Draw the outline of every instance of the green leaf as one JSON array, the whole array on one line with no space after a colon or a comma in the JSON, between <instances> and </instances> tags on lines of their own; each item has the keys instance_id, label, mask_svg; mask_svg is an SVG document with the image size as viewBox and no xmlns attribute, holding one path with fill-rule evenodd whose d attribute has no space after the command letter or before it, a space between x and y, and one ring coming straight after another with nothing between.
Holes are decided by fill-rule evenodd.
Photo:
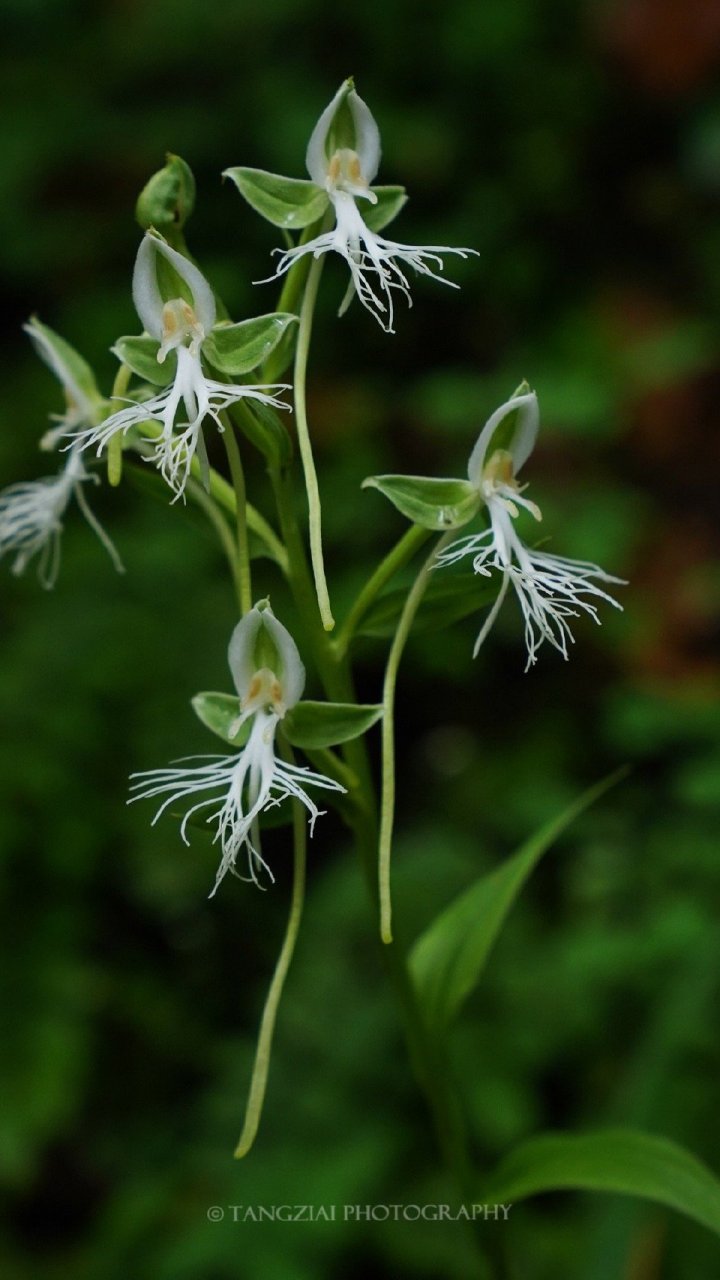
<instances>
[{"instance_id":1,"label":"green leaf","mask_svg":"<svg viewBox=\"0 0 720 1280\"><path fill-rule=\"evenodd\" d=\"M244 167L236 167L224 170L223 176L231 179L247 202L262 216L274 225L287 230L301 229L320 219L330 203L327 194L313 182L280 176L259 169Z\"/></svg>"},{"instance_id":2,"label":"green leaf","mask_svg":"<svg viewBox=\"0 0 720 1280\"><path fill-rule=\"evenodd\" d=\"M426 590L413 624L413 631L425 631L441 629L477 612L493 602L498 593L500 581L494 582L482 576L467 572L457 573L443 569L434 573ZM373 602L356 629L355 634L383 638L394 635L407 597L407 590L397 589L386 593Z\"/></svg>"},{"instance_id":3,"label":"green leaf","mask_svg":"<svg viewBox=\"0 0 720 1280\"><path fill-rule=\"evenodd\" d=\"M682 1147L668 1139L631 1130L612 1129L590 1134L549 1134L536 1137L522 1144L505 1157L482 1192L484 1200L507 1204L544 1191L579 1189L620 1193L651 1200L681 1212L715 1232L720 1234L720 1181L705 1165Z\"/></svg>"},{"instance_id":4,"label":"green leaf","mask_svg":"<svg viewBox=\"0 0 720 1280\"><path fill-rule=\"evenodd\" d=\"M141 192L136 205L136 220L145 231L153 227L167 234L176 229L181 229L193 211L196 191L194 176L189 166L181 157L168 153L165 166L151 177Z\"/></svg>"},{"instance_id":5,"label":"green leaf","mask_svg":"<svg viewBox=\"0 0 720 1280\"><path fill-rule=\"evenodd\" d=\"M455 1016L469 994L477 984L489 953L516 898L540 858L576 818L626 774L624 767L586 791L559 816L548 823L527 841L516 854L490 873L483 876L455 899L429 926L414 944L410 957L410 969L426 1017L432 1026L442 1028Z\"/></svg>"},{"instance_id":6,"label":"green leaf","mask_svg":"<svg viewBox=\"0 0 720 1280\"><path fill-rule=\"evenodd\" d=\"M480 494L467 480L431 478L397 475L384 475L366 478L361 487L378 489L405 517L422 527L437 531L459 528L472 519L479 509L481 502Z\"/></svg>"},{"instance_id":7,"label":"green leaf","mask_svg":"<svg viewBox=\"0 0 720 1280\"><path fill-rule=\"evenodd\" d=\"M388 185L373 187L372 191L377 198L377 203L371 204L367 201L361 201L360 209L363 220L371 231L379 232L385 228L397 215L406 203L408 198L404 187Z\"/></svg>"},{"instance_id":8,"label":"green leaf","mask_svg":"<svg viewBox=\"0 0 720 1280\"><path fill-rule=\"evenodd\" d=\"M214 368L226 374L241 375L258 368L279 343L289 326L297 323L297 317L288 313L273 313L234 324L223 322L215 326L202 344L202 353Z\"/></svg>"},{"instance_id":9,"label":"green leaf","mask_svg":"<svg viewBox=\"0 0 720 1280\"><path fill-rule=\"evenodd\" d=\"M231 409L231 416L245 436L274 466L285 467L292 457L292 441L288 430L283 421L273 408L258 401L246 399Z\"/></svg>"},{"instance_id":10,"label":"green leaf","mask_svg":"<svg viewBox=\"0 0 720 1280\"><path fill-rule=\"evenodd\" d=\"M169 351L162 363L158 363L157 356L160 343L148 334L138 336L130 336L120 337L111 349L112 353L138 376L157 386L167 385L174 377L176 369L176 355L174 351Z\"/></svg>"},{"instance_id":11,"label":"green leaf","mask_svg":"<svg viewBox=\"0 0 720 1280\"><path fill-rule=\"evenodd\" d=\"M283 730L289 742L294 746L309 749L329 747L349 741L368 731L382 716L382 705L362 705L307 701L301 701L287 713L282 723Z\"/></svg>"},{"instance_id":12,"label":"green leaf","mask_svg":"<svg viewBox=\"0 0 720 1280\"><path fill-rule=\"evenodd\" d=\"M213 692L200 692L191 699L191 704L197 716L208 729L233 747L240 747L246 742L250 732L251 718L247 720L235 737L230 737L230 730L240 714L241 710L240 699L235 695Z\"/></svg>"}]
</instances>

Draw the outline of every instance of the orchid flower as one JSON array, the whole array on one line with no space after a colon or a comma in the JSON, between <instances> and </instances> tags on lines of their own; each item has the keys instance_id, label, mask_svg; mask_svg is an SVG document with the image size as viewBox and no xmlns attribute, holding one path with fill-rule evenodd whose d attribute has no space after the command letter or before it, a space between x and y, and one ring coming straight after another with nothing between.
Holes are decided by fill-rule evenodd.
<instances>
[{"instance_id":1,"label":"orchid flower","mask_svg":"<svg viewBox=\"0 0 720 1280\"><path fill-rule=\"evenodd\" d=\"M351 283L340 313L348 306L354 292L387 333L393 331L394 309L393 291L399 291L412 306L408 279L404 268L410 266L418 273L458 288L439 273L443 270L442 254L451 253L464 258L475 250L435 246L416 247L388 240L369 228L358 206L359 199L376 205L377 197L371 186L379 168L381 152L379 129L368 107L349 82L345 82L321 115L311 135L306 154L306 166L313 183L328 197L335 214L335 226L310 240L282 252L273 278L280 276L302 257L311 254L316 258L330 250L339 253L347 262L351 275ZM346 140L354 145L338 145L338 122L344 113L350 116Z\"/></svg>"},{"instance_id":2,"label":"orchid flower","mask_svg":"<svg viewBox=\"0 0 720 1280\"><path fill-rule=\"evenodd\" d=\"M262 813L289 798L300 801L310 813L310 833L320 812L305 788L309 786L340 793L346 789L331 778L276 758L275 731L287 712L299 701L305 685L305 670L295 644L286 628L276 619L266 601L251 609L234 629L228 649L228 663L240 701L238 716L229 729L229 738L246 738L238 754L206 757L207 763L134 773L131 800L164 797L153 819L153 825L167 808L191 800L180 825L181 836L188 845L187 825L195 813L210 809L206 821L215 827L214 839L220 846L222 855L211 897L228 871L257 884L261 871L273 879L272 873L260 854L259 819ZM237 859L244 848L247 856L248 876L241 876L237 869Z\"/></svg>"},{"instance_id":3,"label":"orchid flower","mask_svg":"<svg viewBox=\"0 0 720 1280\"><path fill-rule=\"evenodd\" d=\"M63 518L70 501L74 496L83 514L110 556L116 569L123 573L123 567L115 547L88 505L83 486L88 480L98 484L100 479L85 470L78 446L73 445L64 467L57 475L14 484L0 491L0 557L15 553L12 573L21 574L35 555L39 556L38 577L45 589L51 589L56 582L60 565ZM46 452L55 449L61 439L82 427L90 429L99 419L104 403L97 389L91 369L72 347L50 329L33 317L24 327L40 357L56 376L65 393L66 409L63 414L50 415L57 425L46 432L39 443Z\"/></svg>"},{"instance_id":4,"label":"orchid flower","mask_svg":"<svg viewBox=\"0 0 720 1280\"><path fill-rule=\"evenodd\" d=\"M526 670L535 663L539 648L546 639L567 660L569 643L574 642L568 621L583 612L599 623L595 600L603 600L620 609L619 603L596 585L596 581L620 584L622 580L608 575L595 564L569 559L529 547L519 537L514 524L522 507L538 521L543 518L537 505L522 495L526 486L519 484L516 476L534 449L539 423L538 401L534 392L515 394L491 415L481 432L469 459L468 478L486 506L490 526L481 533L460 538L439 555L437 565L448 565L472 555L474 572L489 577L494 569L502 575L500 590L473 648L475 657L495 621L510 586L514 590L525 622Z\"/></svg>"},{"instance_id":5,"label":"orchid flower","mask_svg":"<svg viewBox=\"0 0 720 1280\"><path fill-rule=\"evenodd\" d=\"M162 434L153 440L154 450L152 458L177 498L183 494L193 458L197 452L201 467L207 477L207 456L202 428L206 418L211 418L222 432L221 412L244 397L277 408L288 407L272 393L285 388L278 386L262 387L222 382L207 376L202 363L203 348L216 323L216 306L212 289L198 268L156 234L147 233L140 245L133 274L133 301L146 331L156 343L156 363L161 367L172 352L176 367L168 386L150 398L139 402L132 401L95 427L77 434L82 449L95 446L99 455L116 433L124 433L151 420L162 424ZM177 285L191 295L164 298L158 277L159 257L174 270Z\"/></svg>"}]
</instances>

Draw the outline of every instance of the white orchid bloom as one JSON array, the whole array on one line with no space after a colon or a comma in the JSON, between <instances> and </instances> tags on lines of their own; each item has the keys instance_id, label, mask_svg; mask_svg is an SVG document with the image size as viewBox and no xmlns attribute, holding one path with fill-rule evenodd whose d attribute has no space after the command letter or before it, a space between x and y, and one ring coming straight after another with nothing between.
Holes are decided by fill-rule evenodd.
<instances>
[{"instance_id":1,"label":"white orchid bloom","mask_svg":"<svg viewBox=\"0 0 720 1280\"><path fill-rule=\"evenodd\" d=\"M147 333L158 342L157 361L161 366L170 352L176 355L176 371L170 385L152 397L138 403L132 401L94 428L80 433L78 437L82 448L96 446L99 455L116 433L124 433L149 421L156 421L162 425L162 436L152 440L154 447L153 459L177 498L183 494L193 457L197 453L203 470L207 469L207 457L202 429L206 419L211 418L222 432L221 412L244 397L277 408L289 407L272 393L286 388L280 386L262 387L221 382L205 375L201 358L203 346L216 321L216 307L212 289L198 268L156 235L147 232L140 246L134 269L132 290L135 307ZM169 263L190 294L191 301L183 297L163 298L158 278L158 255Z\"/></svg>"},{"instance_id":2,"label":"white orchid bloom","mask_svg":"<svg viewBox=\"0 0 720 1280\"><path fill-rule=\"evenodd\" d=\"M229 756L199 757L209 762L181 768L169 768L133 774L131 802L138 799L164 797L153 819L153 825L168 807L193 799L180 824L181 837L188 845L187 824L193 815L205 809L211 810L206 820L215 826L215 840L221 846L221 859L211 897L228 871L257 884L261 871L274 879L260 852L259 819L262 812L289 798L301 801L310 814L310 833L321 812L304 789L308 786L339 792L346 790L339 783L323 775L278 759L275 753L275 733L279 722L300 699L305 683L305 670L294 641L266 604L254 607L235 627L228 648L228 662L240 700L240 713L230 730L233 737L238 736L249 720L251 731L239 752ZM237 869L237 859L244 848L247 856L248 876L241 876Z\"/></svg>"},{"instance_id":3,"label":"white orchid bloom","mask_svg":"<svg viewBox=\"0 0 720 1280\"><path fill-rule=\"evenodd\" d=\"M351 285L341 311L341 315L356 291L361 302L379 322L386 332L392 332L394 315L393 291L398 290L412 306L408 279L403 268L410 265L416 272L455 287L459 287L437 273L443 270L442 254L451 253L464 258L475 251L441 246L414 247L385 239L367 226L357 205L358 198L375 205L377 198L371 187L379 167L381 151L379 129L368 107L355 91L344 83L321 115L311 135L306 154L306 166L313 182L327 194L333 206L336 220L334 228L305 243L282 252L274 278L283 274L301 257L310 253L315 257L330 251L338 252L348 264L351 274ZM343 146L332 149L331 136L338 111L345 105L349 111L354 129L354 148Z\"/></svg>"},{"instance_id":4,"label":"white orchid bloom","mask_svg":"<svg viewBox=\"0 0 720 1280\"><path fill-rule=\"evenodd\" d=\"M459 539L437 557L440 567L472 555L475 572L489 577L494 569L503 575L499 593L473 647L475 657L492 626L510 587L514 589L525 622L526 670L536 661L537 653L545 639L567 659L569 643L574 642L568 620L584 612L599 624L595 600L603 600L617 608L622 607L594 582L623 583L591 563L564 558L525 546L513 524L522 507L538 521L543 517L537 505L522 495L524 487L517 482L517 474L534 449L539 423L539 411L535 392L515 395L493 413L481 432L468 462L468 477L486 504L490 525L485 531Z\"/></svg>"},{"instance_id":5,"label":"white orchid bloom","mask_svg":"<svg viewBox=\"0 0 720 1280\"><path fill-rule=\"evenodd\" d=\"M85 470L79 450L76 446L71 449L66 464L57 476L15 484L0 492L0 558L9 553L15 553L12 573L21 574L35 555L39 555L38 576L43 586L48 589L54 586L59 571L64 514L73 495L86 519L109 554L117 571L123 573L123 567L115 547L88 505L82 486L89 480L99 484L99 479Z\"/></svg>"}]
</instances>

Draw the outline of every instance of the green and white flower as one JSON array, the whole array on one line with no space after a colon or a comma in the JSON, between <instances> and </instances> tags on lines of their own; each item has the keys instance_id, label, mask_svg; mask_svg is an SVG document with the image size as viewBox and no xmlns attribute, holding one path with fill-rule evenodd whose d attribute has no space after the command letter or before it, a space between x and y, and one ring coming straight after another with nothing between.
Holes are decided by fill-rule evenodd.
<instances>
[{"instance_id":1,"label":"green and white flower","mask_svg":"<svg viewBox=\"0 0 720 1280\"><path fill-rule=\"evenodd\" d=\"M468 480L485 504L490 526L480 533L468 535L451 544L438 558L438 566L448 565L472 556L474 572L489 577L494 570L501 574L500 590L475 642L475 657L498 615L509 588L513 588L524 618L528 668L535 663L540 646L547 641L568 659L568 645L573 642L569 621L583 612L600 624L595 601L603 600L619 609L619 603L595 584L599 582L620 584L623 580L610 576L593 563L569 559L526 546L513 525L523 507L539 522L542 513L536 504L523 496L524 487L519 484L516 476L534 449L540 421L536 393L528 391L512 397L493 413L480 433L468 463Z\"/></svg>"},{"instance_id":2,"label":"green and white flower","mask_svg":"<svg viewBox=\"0 0 720 1280\"><path fill-rule=\"evenodd\" d=\"M229 738L245 739L238 753L198 758L206 762L133 774L131 800L163 797L152 824L170 807L191 801L180 824L181 837L188 844L187 826L193 815L210 809L206 821L215 827L215 839L222 851L212 896L228 872L258 884L261 872L274 879L260 852L259 820L262 813L287 799L299 800L309 812L311 833L320 811L306 790L307 786L341 793L346 789L334 779L277 758L274 741L279 723L301 698L306 674L296 646L288 631L275 617L266 601L247 613L233 631L228 650L228 663L239 698L238 714L229 731ZM236 862L244 849L247 857L247 876L239 873Z\"/></svg>"},{"instance_id":3,"label":"green and white flower","mask_svg":"<svg viewBox=\"0 0 720 1280\"><path fill-rule=\"evenodd\" d=\"M175 369L167 386L148 399L130 402L98 425L76 435L82 449L95 447L99 455L116 433L124 433L151 420L162 424L162 435L152 439L154 461L177 498L183 494L193 457L197 452L203 471L208 465L202 426L209 417L222 432L221 412L244 397L277 408L288 408L274 393L283 390L284 386L263 387L219 381L207 375L202 362L216 325L216 306L212 289L198 268L156 234L147 233L139 248L133 276L133 300L140 319L154 343L155 378L162 381L162 366L171 353ZM158 258L172 269L176 295L166 298L160 285Z\"/></svg>"},{"instance_id":4,"label":"green and white flower","mask_svg":"<svg viewBox=\"0 0 720 1280\"><path fill-rule=\"evenodd\" d=\"M302 257L310 255L316 258L327 252L337 252L346 260L351 274L351 283L341 313L349 303L354 293L387 332L393 332L395 291L401 293L412 306L412 301L406 268L454 287L443 275L443 254L455 254L464 258L474 250L444 246L411 246L387 239L371 228L357 205L360 200L372 206L378 204L378 196L371 186L377 174L381 155L380 134L372 113L349 81L345 82L321 115L311 135L306 154L306 166L317 196L324 194L334 211L335 223L333 228L282 252L273 278L280 276ZM393 212L405 201L394 195Z\"/></svg>"},{"instance_id":5,"label":"green and white flower","mask_svg":"<svg viewBox=\"0 0 720 1280\"><path fill-rule=\"evenodd\" d=\"M0 492L0 558L14 554L13 573L20 575L34 557L38 556L38 578L46 590L54 587L60 567L63 518L73 496L87 521L109 554L116 569L122 573L123 567L114 545L89 507L83 488L86 482L100 483L99 478L85 470L78 446L73 444L64 466L57 475L14 484ZM24 327L40 357L56 376L65 393L66 409L63 414L50 415L57 425L46 432L39 443L44 451L54 450L62 439L82 428L91 429L99 421L104 403L98 392L92 372L80 355L52 330L33 317Z\"/></svg>"}]
</instances>

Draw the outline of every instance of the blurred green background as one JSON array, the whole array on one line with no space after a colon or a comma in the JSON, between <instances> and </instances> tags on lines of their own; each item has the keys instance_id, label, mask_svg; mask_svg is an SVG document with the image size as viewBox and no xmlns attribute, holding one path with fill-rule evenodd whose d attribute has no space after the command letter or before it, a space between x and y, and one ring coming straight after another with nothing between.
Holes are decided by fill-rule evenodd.
<instances>
[{"instance_id":1,"label":"blurred green background","mask_svg":"<svg viewBox=\"0 0 720 1280\"><path fill-rule=\"evenodd\" d=\"M237 318L274 305L275 287L250 284L268 274L274 235L218 177L222 168L243 163L301 176L307 134L342 78L353 72L383 131L382 182L405 182L412 198L390 234L411 243L472 244L481 258L447 266L460 292L419 281L390 338L357 306L335 321L346 280L339 260L327 266L311 366L310 410L322 478L333 598L345 603L404 525L379 495L358 489L363 476L388 470L460 475L479 426L524 376L538 389L544 427L529 477L555 549L627 578L623 614L606 611L602 628L580 623L570 664L549 650L526 676L518 614L509 603L479 661L470 660L477 620L411 640L400 681L396 910L407 935L587 785L625 760L633 772L548 855L516 909L451 1047L483 1162L536 1130L623 1123L675 1137L720 1169L717 1032L720 762L717 637L720 595L716 553L720 294L720 10L699 0L380 2L351 6L312 0L4 1L0 258L5 279L0 450L2 484L47 472L35 445L59 394L18 327L34 310L93 360L105 387L113 376L112 340L138 328L130 297L136 194L170 149L192 164L199 186L189 245ZM278 884L267 894L235 881L208 903L217 854L200 836L187 851L170 819L151 829L149 806L125 807L127 773L212 747L187 704L198 688L228 688L224 649L235 618L221 560L202 524L129 488L92 497L129 570L120 580L74 509L68 515L60 580L53 594L3 568L0 595L0 804L4 878L3 1173L13 1208L1 1240L3 1280L203 1280L469 1276L464 1231L449 1224L237 1224L207 1222L209 1205L437 1202L448 1198L399 1035L359 871L339 821L323 818L312 844L308 912L280 1016L265 1117L255 1152L239 1167L230 1158L241 1120L258 1016L284 924L290 865L285 831L267 841ZM657 1208L617 1198L555 1195L518 1206L502 1231L513 1274L525 1280L710 1280L718 1274L718 1246L709 1233ZM378 697L384 646L367 640L358 650L362 696ZM291 628L298 624L267 562L258 562L257 584ZM267 501L261 465L248 459L253 494Z\"/></svg>"}]
</instances>

